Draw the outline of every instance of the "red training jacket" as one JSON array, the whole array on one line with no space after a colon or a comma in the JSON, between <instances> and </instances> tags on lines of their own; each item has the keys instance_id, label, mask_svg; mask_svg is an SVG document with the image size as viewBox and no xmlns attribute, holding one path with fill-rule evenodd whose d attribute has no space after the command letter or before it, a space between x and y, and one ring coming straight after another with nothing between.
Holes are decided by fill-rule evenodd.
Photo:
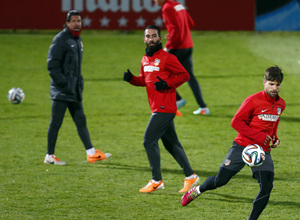
<instances>
[{"instance_id":1,"label":"red training jacket","mask_svg":"<svg viewBox=\"0 0 300 220\"><path fill-rule=\"evenodd\" d=\"M194 22L190 16L185 9L184 6L179 3L175 1L167 0L162 6L162 16L167 30L169 35L169 37L165 45L166 48L171 49L182 49L191 48L193 47L193 43L190 30L194 25Z\"/></svg>"},{"instance_id":2,"label":"red training jacket","mask_svg":"<svg viewBox=\"0 0 300 220\"><path fill-rule=\"evenodd\" d=\"M258 144L267 152L271 150L270 143L263 144L265 140L267 135L268 135L274 139L273 142L278 140L277 134L277 130L280 118L280 116L284 110L286 106L285 101L281 98L279 96L272 98L263 90L246 98L236 113L231 122L231 126L239 133L234 140L240 145L245 147L251 144Z\"/></svg>"},{"instance_id":3,"label":"red training jacket","mask_svg":"<svg viewBox=\"0 0 300 220\"><path fill-rule=\"evenodd\" d=\"M177 109L176 102L176 88L185 82L189 80L190 77L188 73L178 60L176 56L172 55L162 49L158 51L151 57L144 55L144 56L141 62L141 68L139 77L134 76L129 83L136 86L146 86L148 97L149 104L152 112L176 113ZM170 89L164 90L159 91L155 90L154 82L158 82L157 76L166 81Z\"/></svg>"}]
</instances>

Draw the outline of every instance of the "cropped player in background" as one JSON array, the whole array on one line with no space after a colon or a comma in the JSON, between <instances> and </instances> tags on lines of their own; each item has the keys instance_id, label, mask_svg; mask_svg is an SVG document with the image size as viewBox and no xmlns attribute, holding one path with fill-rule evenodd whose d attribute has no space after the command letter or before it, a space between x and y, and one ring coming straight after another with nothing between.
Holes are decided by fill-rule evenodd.
<instances>
[{"instance_id":1,"label":"cropped player in background","mask_svg":"<svg viewBox=\"0 0 300 220\"><path fill-rule=\"evenodd\" d=\"M77 131L83 143L86 150L88 162L93 163L99 160L104 160L112 155L109 153L103 153L99 150L95 150L91 142L89 132L86 123L86 117L83 110L82 100L83 84L83 78L81 72L81 66L83 49L83 45L80 37L81 29L81 16L79 12L72 10L67 14L65 28L55 36L49 49L47 60L47 65L50 77L51 77L50 90L50 95L52 100L51 115L47 138L48 138L47 153L44 162L45 164L64 165L67 163L58 159L54 154L58 133L63 121L66 110L68 109L76 125Z\"/></svg>"},{"instance_id":2,"label":"cropped player in background","mask_svg":"<svg viewBox=\"0 0 300 220\"><path fill-rule=\"evenodd\" d=\"M193 48L193 43L190 29L195 25L192 19L185 9L183 5L175 1L169 0L153 0L157 5L162 7L162 16L169 35L166 35L167 41L165 46L165 50L170 53L175 55L187 71L190 76L188 83L193 93L195 98L199 108L192 113L196 115L201 114L209 114L209 110L204 100L202 95L201 88L193 72L193 62L192 58ZM177 92L176 95L177 107L180 108L185 105L186 101Z\"/></svg>"},{"instance_id":3,"label":"cropped player in background","mask_svg":"<svg viewBox=\"0 0 300 220\"><path fill-rule=\"evenodd\" d=\"M157 26L151 25L145 28L144 37L144 42L146 45L146 53L141 62L140 76L136 77L128 70L124 73L123 80L135 86L141 86L146 87L149 103L152 113L144 135L144 139L143 143L146 151L152 172L152 178L146 186L139 191L142 193L149 193L158 189L163 189L164 185L161 174L160 152L158 140L161 139L166 149L175 159L182 169L186 177L184 181L184 187L178 192L186 192L195 185L199 183L199 178L193 171L183 148L177 137L175 129L174 120L177 111L176 100L176 88L178 87L189 79L189 75L175 56L166 52L162 48L160 30Z\"/></svg>"},{"instance_id":4,"label":"cropped player in background","mask_svg":"<svg viewBox=\"0 0 300 220\"><path fill-rule=\"evenodd\" d=\"M280 117L286 106L285 102L278 94L280 90L284 75L278 66L274 66L265 70L265 74L263 82L264 86L264 90L246 98L231 121L231 125L238 133L233 142L233 144L223 162L217 175L207 178L205 182L199 186L197 186L192 189L182 197L181 202L183 206L187 205L201 194L208 190L212 190L227 184L231 178L239 172L245 165L241 155L244 148L245 147L252 144L258 144L263 148L266 154L264 163L257 167L251 167L253 176L256 179L260 186L260 190L253 203L253 208L249 218L249 220L253 220L257 219L267 205L273 185L274 177L274 165L270 153L272 148L277 148L280 142L277 136L277 130L280 118Z\"/></svg>"}]
</instances>

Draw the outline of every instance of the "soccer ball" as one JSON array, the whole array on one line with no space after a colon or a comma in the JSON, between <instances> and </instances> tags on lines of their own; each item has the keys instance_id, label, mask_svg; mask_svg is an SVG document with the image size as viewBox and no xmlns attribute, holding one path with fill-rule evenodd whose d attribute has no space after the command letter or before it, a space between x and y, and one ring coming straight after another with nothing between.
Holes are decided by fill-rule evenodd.
<instances>
[{"instance_id":1,"label":"soccer ball","mask_svg":"<svg viewBox=\"0 0 300 220\"><path fill-rule=\"evenodd\" d=\"M242 158L246 165L251 166L249 167L254 167L259 166L264 162L265 158L265 153L261 146L260 146L256 144L252 144L254 145L249 145L246 147L244 149L242 153Z\"/></svg>"},{"instance_id":2,"label":"soccer ball","mask_svg":"<svg viewBox=\"0 0 300 220\"><path fill-rule=\"evenodd\" d=\"M15 88L10 89L8 93L7 97L9 101L10 102L14 104L18 104L24 101L25 97L25 94L21 88L13 87Z\"/></svg>"}]
</instances>

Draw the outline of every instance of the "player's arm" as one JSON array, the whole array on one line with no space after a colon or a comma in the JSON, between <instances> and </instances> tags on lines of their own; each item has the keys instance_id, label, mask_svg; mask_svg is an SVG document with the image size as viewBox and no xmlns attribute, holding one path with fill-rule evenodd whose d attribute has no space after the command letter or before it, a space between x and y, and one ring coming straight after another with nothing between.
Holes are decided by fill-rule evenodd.
<instances>
[{"instance_id":1,"label":"player's arm","mask_svg":"<svg viewBox=\"0 0 300 220\"><path fill-rule=\"evenodd\" d=\"M246 137L257 141L261 143L267 144L270 140L268 139L272 138L265 133L251 127L249 125L254 109L254 104L251 100L247 99L242 103L242 104L234 116L231 122L231 126L237 131L241 134Z\"/></svg>"},{"instance_id":2,"label":"player's arm","mask_svg":"<svg viewBox=\"0 0 300 220\"><path fill-rule=\"evenodd\" d=\"M277 136L277 131L280 119L281 118L279 118L276 123L274 127L272 139L271 142L272 140L272 145L269 147L276 148L277 148L280 143L280 141Z\"/></svg>"},{"instance_id":3,"label":"player's arm","mask_svg":"<svg viewBox=\"0 0 300 220\"><path fill-rule=\"evenodd\" d=\"M135 86L146 86L145 81L143 69L143 67L141 67L141 71L139 76L137 77L133 75L129 69L128 68L126 72L124 72L123 79L125 81L126 81Z\"/></svg>"},{"instance_id":4,"label":"player's arm","mask_svg":"<svg viewBox=\"0 0 300 220\"><path fill-rule=\"evenodd\" d=\"M190 15L186 12L188 20L189 28L192 29L192 28L195 24L193 20Z\"/></svg>"},{"instance_id":5,"label":"player's arm","mask_svg":"<svg viewBox=\"0 0 300 220\"><path fill-rule=\"evenodd\" d=\"M272 144L271 147L273 148L277 148L279 146L280 142L279 138L278 140L277 131L279 125L280 119L280 117L276 122L275 126L274 127L272 140ZM283 107L282 105L281 110L282 108L281 113L285 110L286 105L284 101Z\"/></svg>"},{"instance_id":6,"label":"player's arm","mask_svg":"<svg viewBox=\"0 0 300 220\"><path fill-rule=\"evenodd\" d=\"M179 46L182 41L181 36L181 31L179 26L179 22L176 15L176 11L172 8L167 8L162 12L164 13L165 23L167 24L168 36L167 38L169 42L167 42L167 45L171 45L170 44L175 47L175 48Z\"/></svg>"},{"instance_id":7,"label":"player's arm","mask_svg":"<svg viewBox=\"0 0 300 220\"><path fill-rule=\"evenodd\" d=\"M55 83L59 86L63 87L63 88L68 86L68 83L64 74L63 69L64 52L63 48L65 48L56 41L52 43L49 49L47 60L47 68L50 76Z\"/></svg>"},{"instance_id":8,"label":"player's arm","mask_svg":"<svg viewBox=\"0 0 300 220\"><path fill-rule=\"evenodd\" d=\"M178 87L191 78L186 70L174 55L169 54L165 67L168 72L172 74L176 75L176 77L169 79L167 79L165 80L170 88L176 88Z\"/></svg>"}]
</instances>

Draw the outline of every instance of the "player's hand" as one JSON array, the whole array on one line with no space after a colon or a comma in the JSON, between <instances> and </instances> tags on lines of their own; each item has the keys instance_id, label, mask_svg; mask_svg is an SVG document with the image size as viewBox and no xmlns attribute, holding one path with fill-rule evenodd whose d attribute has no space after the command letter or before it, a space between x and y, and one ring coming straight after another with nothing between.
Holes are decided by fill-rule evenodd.
<instances>
[{"instance_id":1,"label":"player's hand","mask_svg":"<svg viewBox=\"0 0 300 220\"><path fill-rule=\"evenodd\" d=\"M272 138L268 135L267 135L265 140L263 144L265 145L271 141L272 141Z\"/></svg>"},{"instance_id":2,"label":"player's hand","mask_svg":"<svg viewBox=\"0 0 300 220\"><path fill-rule=\"evenodd\" d=\"M133 75L129 69L127 69L127 72L124 72L123 80L129 82L130 82L133 77Z\"/></svg>"},{"instance_id":3,"label":"player's hand","mask_svg":"<svg viewBox=\"0 0 300 220\"><path fill-rule=\"evenodd\" d=\"M280 144L280 140L276 140L274 144L274 141L273 144L270 146L273 148L279 147L277 146Z\"/></svg>"},{"instance_id":4,"label":"player's hand","mask_svg":"<svg viewBox=\"0 0 300 220\"><path fill-rule=\"evenodd\" d=\"M162 80L158 75L157 78L159 81L160 82L154 82L155 90L159 91L161 90L165 90L169 88L166 82L167 81Z\"/></svg>"},{"instance_id":5,"label":"player's hand","mask_svg":"<svg viewBox=\"0 0 300 220\"><path fill-rule=\"evenodd\" d=\"M165 39L169 39L169 34L166 34L165 37Z\"/></svg>"}]
</instances>

